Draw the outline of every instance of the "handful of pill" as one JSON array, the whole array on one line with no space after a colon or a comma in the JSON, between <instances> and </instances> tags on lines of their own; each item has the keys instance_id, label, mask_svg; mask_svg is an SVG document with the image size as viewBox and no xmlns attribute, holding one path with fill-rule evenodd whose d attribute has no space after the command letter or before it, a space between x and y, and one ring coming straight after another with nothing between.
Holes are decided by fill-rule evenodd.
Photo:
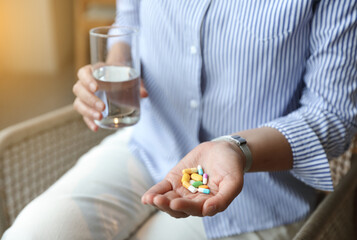
<instances>
[{"instance_id":1,"label":"handful of pill","mask_svg":"<svg viewBox=\"0 0 357 240\"><path fill-rule=\"evenodd\" d=\"M204 174L202 167L198 164L197 168L190 168L182 170L182 174L183 174L181 181L183 186L187 189L192 193L200 192L205 194L209 194L210 193L210 189L207 185L208 180L208 176L205 172Z\"/></svg>"}]
</instances>

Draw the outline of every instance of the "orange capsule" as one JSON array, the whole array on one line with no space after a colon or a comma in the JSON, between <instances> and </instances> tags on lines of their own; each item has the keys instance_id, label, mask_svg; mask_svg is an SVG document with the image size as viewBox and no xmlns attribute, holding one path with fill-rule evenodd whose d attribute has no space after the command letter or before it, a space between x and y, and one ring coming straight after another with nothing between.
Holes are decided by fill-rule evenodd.
<instances>
[{"instance_id":1,"label":"orange capsule","mask_svg":"<svg viewBox=\"0 0 357 240\"><path fill-rule=\"evenodd\" d=\"M196 193L197 192L197 188L193 187L192 185L185 181L184 183L183 181L183 186L188 189L191 193Z\"/></svg>"},{"instance_id":2,"label":"orange capsule","mask_svg":"<svg viewBox=\"0 0 357 240\"><path fill-rule=\"evenodd\" d=\"M183 184L182 185L186 188L188 189L188 188L192 185L185 181L181 183Z\"/></svg>"},{"instance_id":3,"label":"orange capsule","mask_svg":"<svg viewBox=\"0 0 357 240\"><path fill-rule=\"evenodd\" d=\"M206 185L200 185L199 188L203 188L208 189L210 188Z\"/></svg>"}]
</instances>

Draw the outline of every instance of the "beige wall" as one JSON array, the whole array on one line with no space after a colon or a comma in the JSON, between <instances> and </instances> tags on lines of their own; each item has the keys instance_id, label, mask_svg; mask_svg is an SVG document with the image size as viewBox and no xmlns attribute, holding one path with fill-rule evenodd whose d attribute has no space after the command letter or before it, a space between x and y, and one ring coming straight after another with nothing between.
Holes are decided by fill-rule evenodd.
<instances>
[{"instance_id":1,"label":"beige wall","mask_svg":"<svg viewBox=\"0 0 357 240\"><path fill-rule=\"evenodd\" d=\"M55 56L54 35L53 22L51 18L51 10L50 6L51 2L47 0L13 0L9 1L2 1L3 15L2 13L0 24L1 28L6 34L2 35L4 43L2 51L1 53L2 57L2 66L8 71L43 72L45 71L52 72L56 70L57 62L57 57Z\"/></svg>"},{"instance_id":2,"label":"beige wall","mask_svg":"<svg viewBox=\"0 0 357 240\"><path fill-rule=\"evenodd\" d=\"M74 100L71 89L75 79L73 60L73 0L0 0L0 129L12 124L35 116L70 103Z\"/></svg>"},{"instance_id":3,"label":"beige wall","mask_svg":"<svg viewBox=\"0 0 357 240\"><path fill-rule=\"evenodd\" d=\"M1 12L0 16L1 42L1 62L2 68L8 71L41 72L53 72L58 70L58 69L68 56L68 52L72 51L73 26L72 22L72 0L14 0L8 1L4 0L0 0L0 6Z\"/></svg>"}]
</instances>

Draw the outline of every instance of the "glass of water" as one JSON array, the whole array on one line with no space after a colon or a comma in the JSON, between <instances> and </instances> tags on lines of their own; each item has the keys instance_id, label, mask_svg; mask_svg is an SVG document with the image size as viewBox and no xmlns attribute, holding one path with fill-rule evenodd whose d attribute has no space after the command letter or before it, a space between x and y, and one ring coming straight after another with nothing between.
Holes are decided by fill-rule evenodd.
<instances>
[{"instance_id":1,"label":"glass of water","mask_svg":"<svg viewBox=\"0 0 357 240\"><path fill-rule=\"evenodd\" d=\"M136 124L140 118L140 59L138 45L138 31L134 28L122 26L109 26L107 27L98 27L90 30L90 51L93 76L98 84L98 90L95 94L105 103L105 109L102 113L103 116L102 120L95 120L96 124L100 127L110 129L116 129Z\"/></svg>"}]
</instances>

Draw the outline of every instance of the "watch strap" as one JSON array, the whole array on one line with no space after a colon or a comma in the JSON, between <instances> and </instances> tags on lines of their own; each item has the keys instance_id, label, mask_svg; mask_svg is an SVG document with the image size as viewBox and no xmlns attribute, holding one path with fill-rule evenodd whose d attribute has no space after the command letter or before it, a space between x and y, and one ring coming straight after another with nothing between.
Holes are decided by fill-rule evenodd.
<instances>
[{"instance_id":1,"label":"watch strap","mask_svg":"<svg viewBox=\"0 0 357 240\"><path fill-rule=\"evenodd\" d=\"M250 150L245 139L237 135L225 135L227 136L222 136L214 139L211 141L226 141L231 142L237 145L241 150L245 156L246 160L244 170L244 172L248 172L252 165L252 155Z\"/></svg>"}]
</instances>

